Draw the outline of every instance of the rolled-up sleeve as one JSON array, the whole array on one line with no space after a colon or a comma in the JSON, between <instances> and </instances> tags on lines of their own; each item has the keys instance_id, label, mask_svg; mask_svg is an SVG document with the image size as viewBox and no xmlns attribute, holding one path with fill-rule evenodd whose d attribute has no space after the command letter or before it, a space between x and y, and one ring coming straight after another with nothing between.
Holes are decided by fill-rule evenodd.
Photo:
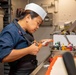
<instances>
[{"instance_id":1,"label":"rolled-up sleeve","mask_svg":"<svg viewBox=\"0 0 76 75\"><path fill-rule=\"evenodd\" d=\"M0 36L0 63L4 57L10 54L11 50L13 49L14 43L13 36L12 38L11 33L7 32L3 32L5 33L1 33Z\"/></svg>"}]
</instances>

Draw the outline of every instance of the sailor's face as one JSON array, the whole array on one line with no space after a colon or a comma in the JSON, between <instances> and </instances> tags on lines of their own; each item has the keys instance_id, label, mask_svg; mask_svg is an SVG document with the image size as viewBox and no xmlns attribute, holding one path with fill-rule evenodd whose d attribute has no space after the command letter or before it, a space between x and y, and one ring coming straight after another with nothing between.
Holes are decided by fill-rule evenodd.
<instances>
[{"instance_id":1,"label":"sailor's face","mask_svg":"<svg viewBox=\"0 0 76 75\"><path fill-rule=\"evenodd\" d=\"M31 33L33 33L38 29L42 22L42 20L40 16L34 18L33 19L29 18L28 25L27 26L27 30Z\"/></svg>"}]
</instances>

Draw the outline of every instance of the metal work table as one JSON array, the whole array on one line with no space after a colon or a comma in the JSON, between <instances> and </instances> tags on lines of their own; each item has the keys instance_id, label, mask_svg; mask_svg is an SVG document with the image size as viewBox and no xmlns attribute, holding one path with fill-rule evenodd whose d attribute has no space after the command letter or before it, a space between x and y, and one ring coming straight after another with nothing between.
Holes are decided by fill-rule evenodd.
<instances>
[{"instance_id":1,"label":"metal work table","mask_svg":"<svg viewBox=\"0 0 76 75\"><path fill-rule=\"evenodd\" d=\"M50 64L48 60L50 56L49 54L48 56L36 69L29 75L45 75L48 68L49 67L44 67L44 65L49 65Z\"/></svg>"},{"instance_id":2,"label":"metal work table","mask_svg":"<svg viewBox=\"0 0 76 75\"><path fill-rule=\"evenodd\" d=\"M50 52L50 56L49 54L48 56L36 69L29 75L45 75L47 70L48 70L48 67L44 67L44 65L49 65L50 63L48 61L50 57L61 55L66 52L68 51L55 50L54 50ZM74 55L72 56L76 56L76 51L69 51Z\"/></svg>"}]
</instances>

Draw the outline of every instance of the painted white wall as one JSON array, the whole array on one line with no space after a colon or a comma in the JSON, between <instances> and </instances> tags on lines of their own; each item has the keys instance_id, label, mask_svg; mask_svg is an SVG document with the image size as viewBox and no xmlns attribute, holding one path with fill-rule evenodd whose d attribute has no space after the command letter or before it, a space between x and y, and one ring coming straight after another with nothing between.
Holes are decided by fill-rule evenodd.
<instances>
[{"instance_id":1,"label":"painted white wall","mask_svg":"<svg viewBox=\"0 0 76 75\"><path fill-rule=\"evenodd\" d=\"M57 6L58 4L58 13L54 13L55 9L55 7L52 7L47 9L49 13L50 12L53 13L53 23L54 25L58 25L60 22L73 21L76 19L76 0L57 0L58 2ZM54 4L55 3L54 0L29 0L29 2L33 2L41 5L42 4L48 4L48 5L52 3Z\"/></svg>"},{"instance_id":2,"label":"painted white wall","mask_svg":"<svg viewBox=\"0 0 76 75\"><path fill-rule=\"evenodd\" d=\"M12 0L12 4L13 10L12 18L15 18L15 13L17 8L24 8L27 2L29 1L30 3L33 2L39 4L39 5L44 4L43 6L45 10L51 13L53 13L53 23L54 25L58 25L60 22L73 21L76 19L76 0L57 0L58 2L57 6L58 4L58 13L53 12L55 11L55 6L52 6L49 8L46 7L48 6L55 3L54 0Z\"/></svg>"},{"instance_id":3,"label":"painted white wall","mask_svg":"<svg viewBox=\"0 0 76 75\"><path fill-rule=\"evenodd\" d=\"M24 8L27 2L27 0L11 0L12 6L13 11L11 13L12 15L12 19L14 19L16 14L16 9L19 8Z\"/></svg>"},{"instance_id":4,"label":"painted white wall","mask_svg":"<svg viewBox=\"0 0 76 75\"><path fill-rule=\"evenodd\" d=\"M76 18L76 0L59 0L58 5L59 9L58 10L59 18L59 22L60 22L63 21L61 22L70 21L74 21Z\"/></svg>"}]
</instances>

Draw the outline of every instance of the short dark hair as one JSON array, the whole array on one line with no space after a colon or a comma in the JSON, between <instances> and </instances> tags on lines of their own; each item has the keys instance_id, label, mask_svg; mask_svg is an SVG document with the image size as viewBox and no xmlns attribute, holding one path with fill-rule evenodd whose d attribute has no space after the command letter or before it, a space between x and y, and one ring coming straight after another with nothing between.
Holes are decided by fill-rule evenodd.
<instances>
[{"instance_id":1,"label":"short dark hair","mask_svg":"<svg viewBox=\"0 0 76 75\"><path fill-rule=\"evenodd\" d=\"M33 11L29 10L26 10L26 11L23 9L17 9L16 12L16 18L20 20L22 19L29 14L30 14L32 19L39 16L38 14Z\"/></svg>"}]
</instances>

